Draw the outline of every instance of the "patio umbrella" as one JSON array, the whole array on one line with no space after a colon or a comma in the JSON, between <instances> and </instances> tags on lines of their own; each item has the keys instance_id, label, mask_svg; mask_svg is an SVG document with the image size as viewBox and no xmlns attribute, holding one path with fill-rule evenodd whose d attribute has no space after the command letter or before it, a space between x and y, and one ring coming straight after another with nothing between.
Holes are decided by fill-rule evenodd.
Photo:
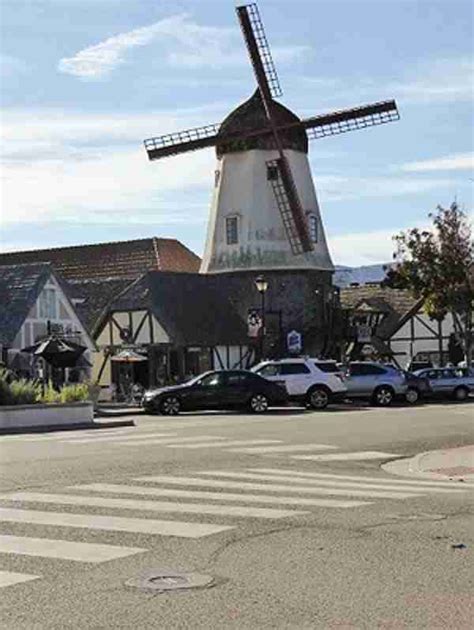
<instances>
[{"instance_id":1,"label":"patio umbrella","mask_svg":"<svg viewBox=\"0 0 474 630\"><path fill-rule=\"evenodd\" d=\"M148 357L138 353L132 350L122 350L117 354L111 357L112 362L113 361L125 363L134 363L146 361L148 360Z\"/></svg>"},{"instance_id":2,"label":"patio umbrella","mask_svg":"<svg viewBox=\"0 0 474 630\"><path fill-rule=\"evenodd\" d=\"M41 357L54 367L60 367L62 368L75 366L79 358L87 348L74 342L65 340L53 335L32 345L21 350L23 352L29 353L37 357Z\"/></svg>"}]
</instances>

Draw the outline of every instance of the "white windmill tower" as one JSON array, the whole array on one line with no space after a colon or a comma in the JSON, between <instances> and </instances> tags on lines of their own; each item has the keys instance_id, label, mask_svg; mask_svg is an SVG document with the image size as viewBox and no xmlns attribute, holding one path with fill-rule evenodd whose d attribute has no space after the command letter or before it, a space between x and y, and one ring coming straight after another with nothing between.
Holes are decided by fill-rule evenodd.
<instances>
[{"instance_id":1,"label":"white windmill tower","mask_svg":"<svg viewBox=\"0 0 474 630\"><path fill-rule=\"evenodd\" d=\"M299 289L300 313L318 294L323 301L330 290L333 267L326 240L308 159L308 140L398 120L399 116L394 99L316 116L302 120L274 99L282 94L256 3L236 7L237 14L258 85L256 92L221 123L150 138L144 142L150 161L215 145L217 156L214 191L201 273L216 275L225 274L232 283L237 275L249 293L255 275L261 272L278 279L280 288L292 284L296 274L306 279ZM287 304L295 301L295 292L286 298ZM242 303L250 304L241 290ZM282 302L277 306L292 311ZM285 274L288 282L281 281Z\"/></svg>"}]
</instances>

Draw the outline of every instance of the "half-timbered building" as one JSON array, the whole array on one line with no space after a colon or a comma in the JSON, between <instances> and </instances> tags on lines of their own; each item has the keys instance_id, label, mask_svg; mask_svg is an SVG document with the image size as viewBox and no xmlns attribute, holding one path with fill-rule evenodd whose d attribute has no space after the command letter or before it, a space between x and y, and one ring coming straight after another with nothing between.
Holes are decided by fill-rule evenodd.
<instances>
[{"instance_id":1,"label":"half-timbered building","mask_svg":"<svg viewBox=\"0 0 474 630\"><path fill-rule=\"evenodd\" d=\"M452 360L450 355L451 349L457 342L457 332L454 321L450 313L441 321L431 319L425 312L423 300L416 299L410 292L383 287L378 283L368 283L340 289L341 304L348 314L351 341L347 349L346 358L355 360L367 356L391 360L404 369L413 364L430 363L434 365L443 365Z\"/></svg>"}]
</instances>

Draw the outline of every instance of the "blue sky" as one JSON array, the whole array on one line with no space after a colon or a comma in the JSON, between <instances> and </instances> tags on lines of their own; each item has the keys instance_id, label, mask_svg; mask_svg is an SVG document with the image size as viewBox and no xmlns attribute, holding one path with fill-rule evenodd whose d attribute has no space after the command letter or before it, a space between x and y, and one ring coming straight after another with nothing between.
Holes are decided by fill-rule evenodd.
<instances>
[{"instance_id":1,"label":"blue sky","mask_svg":"<svg viewBox=\"0 0 474 630\"><path fill-rule=\"evenodd\" d=\"M156 236L176 237L201 255L212 189L215 157L212 149L149 163L142 145L143 138L219 121L254 91L254 80L234 12L235 2L229 0L0 0L1 47L0 64L2 119L1 249L5 251ZM397 98L401 121L311 142L310 161L333 257L340 264L368 264L391 259L391 234L408 227L425 224L427 214L439 204L448 205L455 199L471 214L473 205L473 122L474 118L473 7L471 0L260 0L259 7L284 93L280 100L302 117L389 98Z\"/></svg>"}]
</instances>

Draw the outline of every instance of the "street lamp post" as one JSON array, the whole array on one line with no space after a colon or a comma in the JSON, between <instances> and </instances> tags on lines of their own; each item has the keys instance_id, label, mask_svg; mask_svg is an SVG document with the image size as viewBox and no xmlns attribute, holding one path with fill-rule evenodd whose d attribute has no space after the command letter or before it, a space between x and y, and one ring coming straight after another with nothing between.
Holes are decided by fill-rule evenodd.
<instances>
[{"instance_id":1,"label":"street lamp post","mask_svg":"<svg viewBox=\"0 0 474 630\"><path fill-rule=\"evenodd\" d=\"M265 294L268 288L268 281L262 276L258 276L255 280L255 285L257 290L260 294L261 298L261 319L262 327L261 325L260 344L260 360L263 359L264 351L265 324Z\"/></svg>"}]
</instances>

